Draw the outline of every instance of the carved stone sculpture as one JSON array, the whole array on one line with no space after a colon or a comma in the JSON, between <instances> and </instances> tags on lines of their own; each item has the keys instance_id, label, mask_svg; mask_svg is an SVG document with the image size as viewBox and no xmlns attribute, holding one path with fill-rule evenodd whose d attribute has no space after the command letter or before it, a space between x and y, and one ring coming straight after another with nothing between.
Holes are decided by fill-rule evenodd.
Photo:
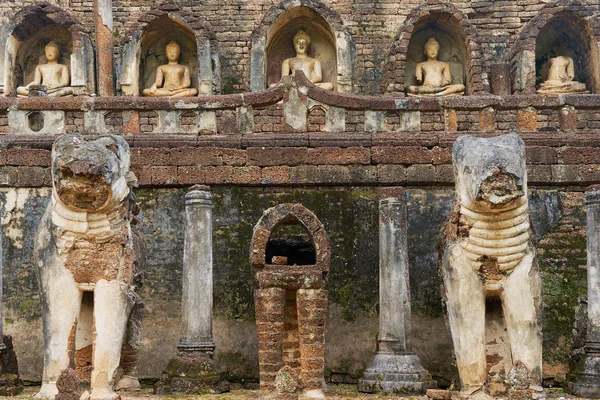
<instances>
[{"instance_id":1,"label":"carved stone sculpture","mask_svg":"<svg viewBox=\"0 0 600 400\"><path fill-rule=\"evenodd\" d=\"M61 52L58 46L53 40L45 46L45 55L47 60L47 64L41 64L36 67L34 75L34 80L26 86L17 87L17 93L18 97L27 97L30 92L30 87L36 85L42 85L46 87L45 93L48 96L56 97L72 95L74 90L69 86L70 82L70 77L69 68L65 65L57 63Z\"/></svg>"},{"instance_id":2,"label":"carved stone sculpture","mask_svg":"<svg viewBox=\"0 0 600 400\"><path fill-rule=\"evenodd\" d=\"M483 392L486 381L486 300L494 299L501 302L507 335L509 369L506 373L509 398L529 398L533 394L541 394L542 364L541 302L541 281L531 237L524 144L518 135L512 134L491 138L459 137L452 148L456 186L456 202L444 231L444 244L441 265L449 323L461 384L461 398L487 399L492 397Z\"/></svg>"},{"instance_id":3,"label":"carved stone sculpture","mask_svg":"<svg viewBox=\"0 0 600 400\"><path fill-rule=\"evenodd\" d=\"M443 96L460 95L464 94L465 86L461 84L451 84L452 80L449 64L438 60L440 45L434 38L430 38L425 44L424 53L427 57L427 61L417 64L415 72L415 77L418 82L423 84L420 86L408 86L408 96L419 96L428 97Z\"/></svg>"},{"instance_id":4,"label":"carved stone sculpture","mask_svg":"<svg viewBox=\"0 0 600 400\"><path fill-rule=\"evenodd\" d=\"M563 56L559 56L549 60L550 67L548 73L547 80L541 83L537 91L539 93L555 94L566 93L571 93L586 92L586 84L579 82L573 80L575 76L574 69L574 63L572 58Z\"/></svg>"},{"instance_id":5,"label":"carved stone sculpture","mask_svg":"<svg viewBox=\"0 0 600 400\"><path fill-rule=\"evenodd\" d=\"M294 46L296 53L296 57L285 59L282 64L282 78L289 75L294 75L296 71L301 70L309 80L319 87L326 90L333 90L334 87L332 83L328 83L322 82L322 70L320 61L307 55L308 50L311 40L309 35L300 29L293 39Z\"/></svg>"},{"instance_id":6,"label":"carved stone sculpture","mask_svg":"<svg viewBox=\"0 0 600 400\"><path fill-rule=\"evenodd\" d=\"M190 88L191 84L190 71L189 67L178 63L180 52L180 47L175 41L171 41L165 48L168 63L160 66L157 69L155 83L148 89L143 89L143 95L153 97L187 97L196 96L199 91L195 88Z\"/></svg>"},{"instance_id":7,"label":"carved stone sculpture","mask_svg":"<svg viewBox=\"0 0 600 400\"><path fill-rule=\"evenodd\" d=\"M84 393L82 399L114 400L119 397L114 391L118 371L122 373L122 379L116 384L118 388L140 387L131 375L134 371L139 335L139 316L140 304L134 292L134 273L137 248L130 224L137 207L129 185L134 183L135 177L129 171L129 146L123 137L108 135L90 141L78 135L66 135L57 139L52 148L52 198L38 228L34 248L35 264L38 268L41 296L45 350L42 386L37 398L52 399L58 392L56 384L62 370L69 367L73 356L79 374L85 374L86 370L78 365L91 365L91 395Z\"/></svg>"}]
</instances>

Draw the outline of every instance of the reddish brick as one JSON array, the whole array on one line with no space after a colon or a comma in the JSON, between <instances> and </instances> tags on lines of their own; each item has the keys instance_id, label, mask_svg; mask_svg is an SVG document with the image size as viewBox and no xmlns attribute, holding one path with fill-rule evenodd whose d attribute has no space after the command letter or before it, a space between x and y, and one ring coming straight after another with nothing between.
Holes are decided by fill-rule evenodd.
<instances>
[{"instance_id":1,"label":"reddish brick","mask_svg":"<svg viewBox=\"0 0 600 400\"><path fill-rule=\"evenodd\" d=\"M222 148L220 151L223 162L225 165L238 166L242 166L246 164L247 158L246 151L238 149L231 149Z\"/></svg>"},{"instance_id":2,"label":"reddish brick","mask_svg":"<svg viewBox=\"0 0 600 400\"><path fill-rule=\"evenodd\" d=\"M552 182L552 167L549 165L527 165L527 172L528 182L534 184L547 184Z\"/></svg>"},{"instance_id":3,"label":"reddish brick","mask_svg":"<svg viewBox=\"0 0 600 400\"><path fill-rule=\"evenodd\" d=\"M558 110L558 119L561 130L565 132L571 132L577 130L577 112L575 108L571 106L566 106Z\"/></svg>"},{"instance_id":4,"label":"reddish brick","mask_svg":"<svg viewBox=\"0 0 600 400\"><path fill-rule=\"evenodd\" d=\"M233 167L229 166L182 166L178 168L177 177L177 182L181 184L223 184L232 183L233 175Z\"/></svg>"},{"instance_id":5,"label":"reddish brick","mask_svg":"<svg viewBox=\"0 0 600 400\"><path fill-rule=\"evenodd\" d=\"M123 123L122 130L123 134L140 134L140 119L138 111L131 111L123 113Z\"/></svg>"},{"instance_id":6,"label":"reddish brick","mask_svg":"<svg viewBox=\"0 0 600 400\"><path fill-rule=\"evenodd\" d=\"M522 132L531 131L537 131L537 112L534 108L528 107L530 108L521 109L517 110L516 119L517 117L517 129Z\"/></svg>"},{"instance_id":7,"label":"reddish brick","mask_svg":"<svg viewBox=\"0 0 600 400\"><path fill-rule=\"evenodd\" d=\"M255 148L247 148L248 165L267 166L285 165L290 166L300 165L306 163L307 155L307 149L305 148L282 147L262 148L253 147Z\"/></svg>"},{"instance_id":8,"label":"reddish brick","mask_svg":"<svg viewBox=\"0 0 600 400\"><path fill-rule=\"evenodd\" d=\"M6 160L5 164L19 166L41 166L46 167L51 165L51 153L49 150L35 149L26 149L28 148L18 149L14 148L6 150Z\"/></svg>"},{"instance_id":9,"label":"reddish brick","mask_svg":"<svg viewBox=\"0 0 600 400\"><path fill-rule=\"evenodd\" d=\"M547 146L528 146L526 149L526 160L527 164L553 164L557 163L557 153L555 148Z\"/></svg>"},{"instance_id":10,"label":"reddish brick","mask_svg":"<svg viewBox=\"0 0 600 400\"><path fill-rule=\"evenodd\" d=\"M328 147L324 147L320 148L308 149L307 162L309 164L370 164L370 149L359 147L344 148Z\"/></svg>"},{"instance_id":11,"label":"reddish brick","mask_svg":"<svg viewBox=\"0 0 600 400\"><path fill-rule=\"evenodd\" d=\"M220 149L212 147L205 147L197 148L193 147L191 148L183 148L171 149L170 154L169 165L175 165L180 166L187 165L210 166L218 166L223 165Z\"/></svg>"},{"instance_id":12,"label":"reddish brick","mask_svg":"<svg viewBox=\"0 0 600 400\"><path fill-rule=\"evenodd\" d=\"M233 173L233 184L257 184L261 183L261 167L251 166L253 167L238 167L234 168Z\"/></svg>"},{"instance_id":13,"label":"reddish brick","mask_svg":"<svg viewBox=\"0 0 600 400\"><path fill-rule=\"evenodd\" d=\"M290 167L286 166L278 166L276 167L268 167L262 168L261 173L261 184L290 184Z\"/></svg>"},{"instance_id":14,"label":"reddish brick","mask_svg":"<svg viewBox=\"0 0 600 400\"><path fill-rule=\"evenodd\" d=\"M152 166L170 165L170 154L169 149L153 148L132 148L131 153L130 162L132 166L140 165L141 166L145 165Z\"/></svg>"},{"instance_id":15,"label":"reddish brick","mask_svg":"<svg viewBox=\"0 0 600 400\"><path fill-rule=\"evenodd\" d=\"M493 109L489 108L480 111L479 120L479 130L486 132L490 131L495 131L496 129L495 117L495 113Z\"/></svg>"},{"instance_id":16,"label":"reddish brick","mask_svg":"<svg viewBox=\"0 0 600 400\"><path fill-rule=\"evenodd\" d=\"M594 147L563 147L558 150L558 158L562 164L587 164L600 163L600 148Z\"/></svg>"},{"instance_id":17,"label":"reddish brick","mask_svg":"<svg viewBox=\"0 0 600 400\"><path fill-rule=\"evenodd\" d=\"M444 115L445 119L445 127L446 131L451 132L456 132L458 129L457 112L453 109L445 109Z\"/></svg>"},{"instance_id":18,"label":"reddish brick","mask_svg":"<svg viewBox=\"0 0 600 400\"><path fill-rule=\"evenodd\" d=\"M399 146L395 147L373 147L372 152L372 159L374 164L404 164L408 165L413 164L442 164L451 163L451 152L450 148L442 148L437 146L432 149L419 146Z\"/></svg>"},{"instance_id":19,"label":"reddish brick","mask_svg":"<svg viewBox=\"0 0 600 400\"><path fill-rule=\"evenodd\" d=\"M176 166L150 166L149 171L152 185L168 185L177 183L178 179L178 174Z\"/></svg>"}]
</instances>

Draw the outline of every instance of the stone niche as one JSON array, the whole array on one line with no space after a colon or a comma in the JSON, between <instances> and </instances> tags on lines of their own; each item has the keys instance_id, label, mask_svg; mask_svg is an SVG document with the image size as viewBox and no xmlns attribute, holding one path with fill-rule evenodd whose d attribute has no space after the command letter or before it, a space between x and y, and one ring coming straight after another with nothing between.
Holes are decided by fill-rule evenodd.
<instances>
[{"instance_id":1,"label":"stone niche","mask_svg":"<svg viewBox=\"0 0 600 400\"><path fill-rule=\"evenodd\" d=\"M325 323L327 311L327 292L324 288L329 270L330 254L329 242L323 226L314 214L299 204L281 204L266 210L254 229L250 250L250 260L260 288L255 291L255 305L258 336L260 383L261 389L271 391L277 390L280 398L295 398L298 385L283 384L280 376L297 383L308 393L321 392L324 370Z\"/></svg>"},{"instance_id":2,"label":"stone niche","mask_svg":"<svg viewBox=\"0 0 600 400\"><path fill-rule=\"evenodd\" d=\"M567 12L556 16L540 29L536 39L535 55L536 87L548 77L549 59L560 56L572 57L575 70L575 80L586 84L587 88L593 93L598 93L600 84L598 68L599 68L598 46L588 23L572 13Z\"/></svg>"},{"instance_id":3,"label":"stone niche","mask_svg":"<svg viewBox=\"0 0 600 400\"><path fill-rule=\"evenodd\" d=\"M322 82L329 82L334 84L334 91L337 85L337 61L335 41L333 34L327 22L315 12L305 7L296 7L278 18L267 36L267 84L270 86L280 81L282 70L282 64L285 59L295 57L293 38L299 30L305 31L311 38L308 54L309 57L315 58L320 61L322 68Z\"/></svg>"},{"instance_id":4,"label":"stone niche","mask_svg":"<svg viewBox=\"0 0 600 400\"><path fill-rule=\"evenodd\" d=\"M320 61L322 68L322 82L328 82L334 85L334 90L341 92L350 92L352 88L352 80L355 45L348 32L340 21L328 21L316 11L311 8L303 6L297 6L286 10L278 9L279 14L275 17L271 11L253 34L251 53L251 77L250 86L252 91L263 90L280 81L283 61L296 56L293 39L300 29L306 32L310 37L308 56Z\"/></svg>"},{"instance_id":5,"label":"stone niche","mask_svg":"<svg viewBox=\"0 0 600 400\"><path fill-rule=\"evenodd\" d=\"M75 95L90 94L95 93L95 74L93 46L88 35L73 28L74 21L65 13L51 6L40 6L27 9L23 11L24 17L18 13L16 17L0 28L0 91L6 96L16 96L16 87L28 84L33 81L36 66L47 62L45 55L44 48L51 40L58 45L60 52L58 63L66 65L69 69L70 75L70 85ZM64 24L57 23L50 19L45 12L50 12L61 17Z\"/></svg>"},{"instance_id":6,"label":"stone niche","mask_svg":"<svg viewBox=\"0 0 600 400\"><path fill-rule=\"evenodd\" d=\"M162 65L167 63L165 48L169 42L174 41L180 46L180 55L178 63L189 67L191 78L191 88L197 88L200 94L212 94L220 90L220 82L218 54L211 49L211 44L208 38L203 35L205 33L203 29L192 29L180 18L167 14L163 14L154 19L139 32L133 35L131 40L123 46L121 58L121 65L118 69L120 88L124 95L131 96L141 96L143 89L150 88L155 81L157 68Z\"/></svg>"},{"instance_id":7,"label":"stone niche","mask_svg":"<svg viewBox=\"0 0 600 400\"><path fill-rule=\"evenodd\" d=\"M415 29L415 33L411 36L406 55L405 87L420 84L416 81L415 74L416 65L427 60L424 51L425 44L429 38L435 38L440 46L438 60L449 64L452 78L451 84L463 84L466 88L465 93L470 94L469 85L466 78L466 53L464 41L456 31L447 28L437 23L437 19L422 21L422 27Z\"/></svg>"}]
</instances>

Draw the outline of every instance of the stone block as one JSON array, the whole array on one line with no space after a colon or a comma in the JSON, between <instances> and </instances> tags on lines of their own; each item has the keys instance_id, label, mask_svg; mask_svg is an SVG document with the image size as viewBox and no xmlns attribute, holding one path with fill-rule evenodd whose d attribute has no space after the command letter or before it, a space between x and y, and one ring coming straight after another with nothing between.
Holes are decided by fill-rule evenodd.
<instances>
[{"instance_id":1,"label":"stone block","mask_svg":"<svg viewBox=\"0 0 600 400\"><path fill-rule=\"evenodd\" d=\"M9 133L18 134L49 134L58 135L66 132L65 111L52 111L48 110L38 111L32 111L10 110L8 113Z\"/></svg>"},{"instance_id":2,"label":"stone block","mask_svg":"<svg viewBox=\"0 0 600 400\"><path fill-rule=\"evenodd\" d=\"M521 109L517 110L517 115L516 113L517 121L517 127L518 131L523 132L530 132L537 131L537 110L531 107Z\"/></svg>"}]
</instances>

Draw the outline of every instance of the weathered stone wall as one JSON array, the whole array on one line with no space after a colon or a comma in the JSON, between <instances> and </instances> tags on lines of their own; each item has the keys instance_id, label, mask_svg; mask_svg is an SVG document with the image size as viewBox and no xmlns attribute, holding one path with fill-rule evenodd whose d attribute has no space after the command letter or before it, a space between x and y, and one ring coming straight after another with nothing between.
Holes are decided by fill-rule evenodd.
<instances>
[{"instance_id":1,"label":"weathered stone wall","mask_svg":"<svg viewBox=\"0 0 600 400\"><path fill-rule=\"evenodd\" d=\"M378 189L373 187L326 187L252 188L222 186L213 188L215 340L217 344L217 358L229 369L232 378L257 379L258 369L253 290L257 285L247 258L253 227L265 209L282 202L300 202L317 215L324 225L331 242L332 258L328 288L330 301L326 341L326 368L328 377L334 381L358 377L374 353L377 330L378 274L377 230ZM585 216L582 192L534 190L530 196L536 232L540 239L537 246L544 283L544 313L545 373L552 378L565 374L575 308L581 295L585 295ZM158 377L170 355L176 352L180 311L184 216L184 189L141 189L136 191L141 204L140 227L148 248L147 279L140 292L146 304L140 359L141 376ZM5 189L0 195L3 217L6 286L4 300L7 333L13 334L23 377L32 380L40 380L42 360L41 320L36 276L32 258L33 236L49 195L48 188L30 189ZM438 233L451 205L452 190L408 188L408 198L410 274L415 350L425 365L436 377L451 380L454 376L450 340L445 328L434 249Z\"/></svg>"}]
</instances>

